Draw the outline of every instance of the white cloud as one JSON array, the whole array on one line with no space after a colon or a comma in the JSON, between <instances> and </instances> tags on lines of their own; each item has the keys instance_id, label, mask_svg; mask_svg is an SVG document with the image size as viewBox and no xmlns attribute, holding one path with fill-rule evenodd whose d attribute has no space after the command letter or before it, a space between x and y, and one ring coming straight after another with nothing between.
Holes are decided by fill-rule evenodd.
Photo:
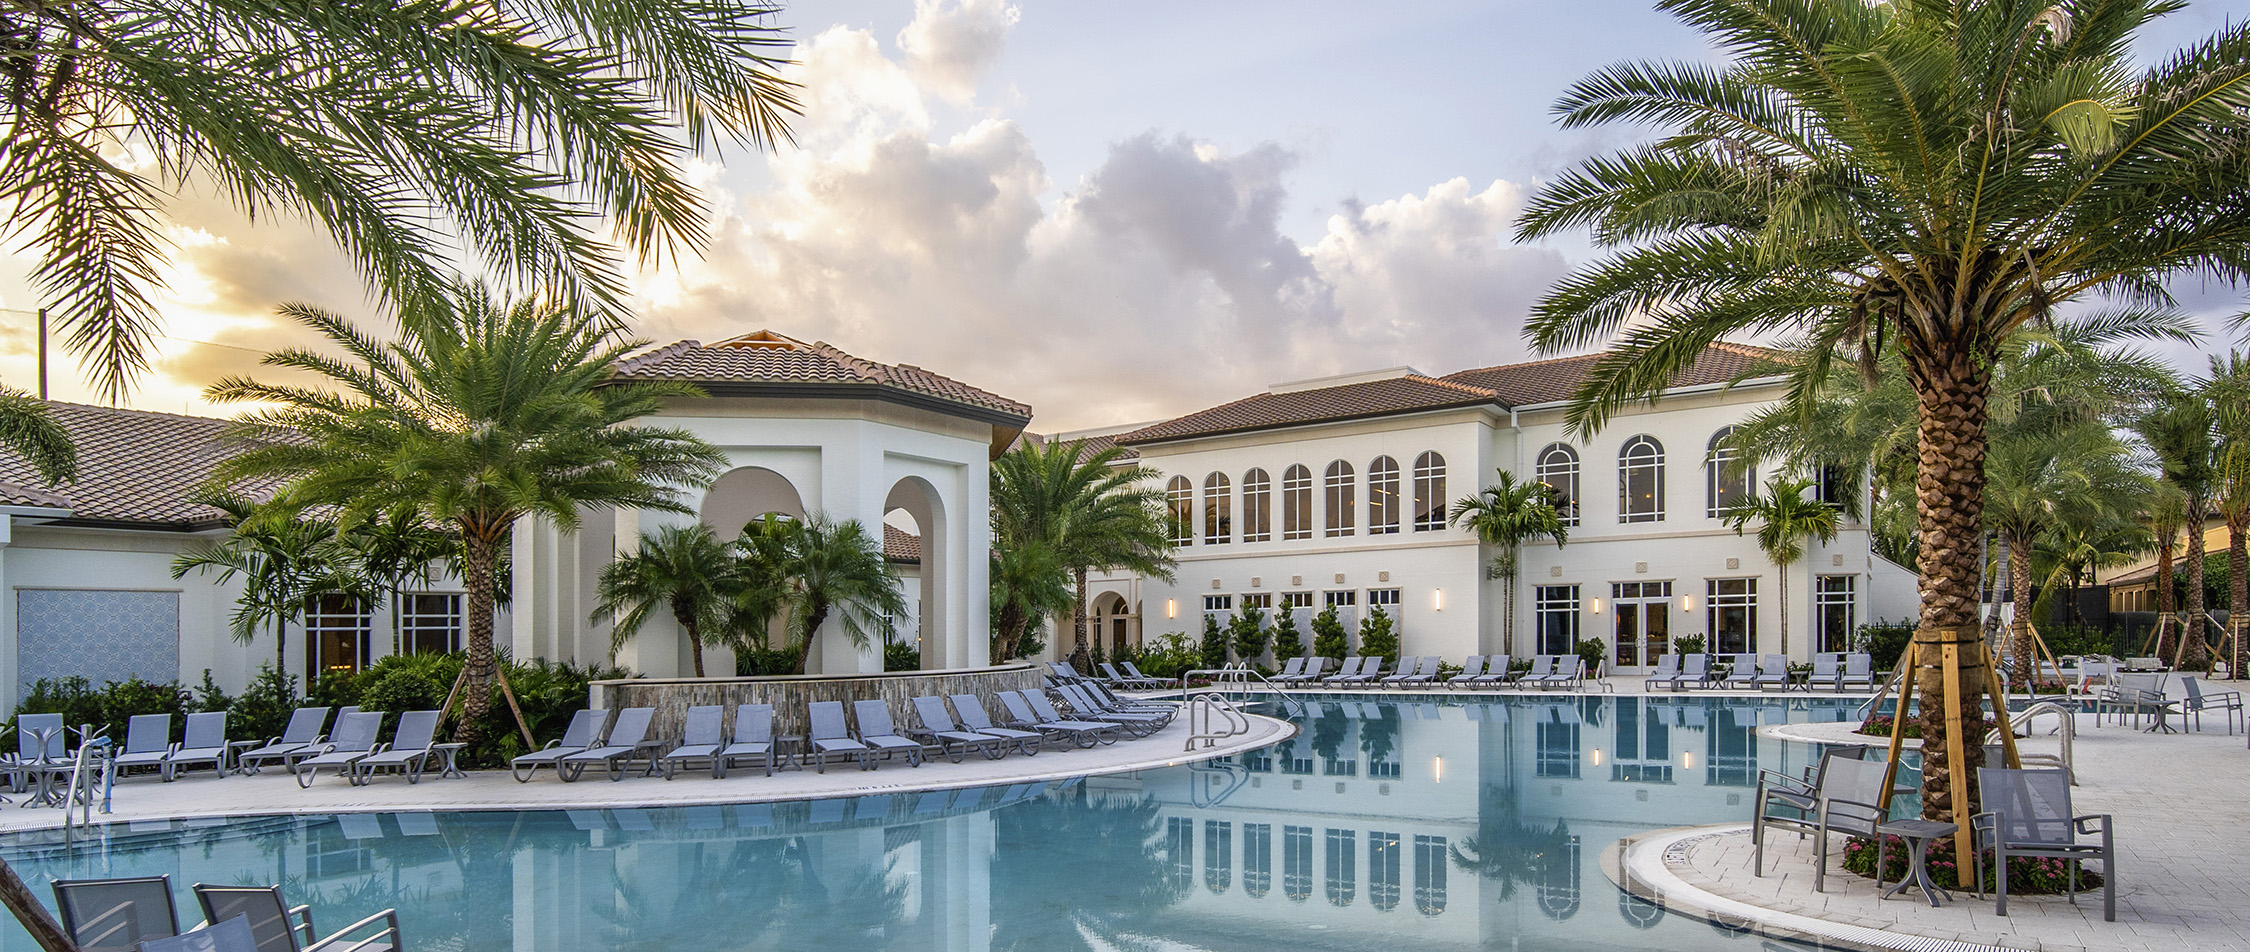
<instances>
[{"instance_id":1,"label":"white cloud","mask_svg":"<svg viewBox=\"0 0 2250 952\"><path fill-rule=\"evenodd\" d=\"M931 92L952 103L965 103L973 99L982 78L1001 57L1010 30L1020 18L1020 10L1002 0L962 0L958 4L939 0L916 0L914 18L895 38L913 72Z\"/></svg>"}]
</instances>

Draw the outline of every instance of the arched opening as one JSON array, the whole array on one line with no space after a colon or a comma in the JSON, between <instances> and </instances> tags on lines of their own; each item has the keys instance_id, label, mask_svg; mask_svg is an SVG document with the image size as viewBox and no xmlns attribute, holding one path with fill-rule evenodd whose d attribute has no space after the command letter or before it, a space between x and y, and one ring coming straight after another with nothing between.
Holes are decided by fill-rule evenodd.
<instances>
[{"instance_id":1,"label":"arched opening","mask_svg":"<svg viewBox=\"0 0 2250 952\"><path fill-rule=\"evenodd\" d=\"M794 518L803 518L805 510L799 491L784 475L764 467L748 466L730 471L719 478L705 494L699 513L701 521L724 539L733 539L748 522L770 513L776 513Z\"/></svg>"},{"instance_id":2,"label":"arched opening","mask_svg":"<svg viewBox=\"0 0 2250 952\"><path fill-rule=\"evenodd\" d=\"M1138 646L1140 639L1132 609L1121 595L1112 591L1103 591L1090 597L1089 614L1090 629L1101 642L1105 653L1114 658L1118 652L1128 646Z\"/></svg>"},{"instance_id":3,"label":"arched opening","mask_svg":"<svg viewBox=\"0 0 2250 952\"><path fill-rule=\"evenodd\" d=\"M921 670L966 666L965 645L957 643L968 633L948 631L946 594L953 567L948 558L948 527L943 502L935 487L924 479L910 476L894 482L885 500L884 532L886 553L901 575L910 618L894 619L890 638L917 648Z\"/></svg>"}]
</instances>

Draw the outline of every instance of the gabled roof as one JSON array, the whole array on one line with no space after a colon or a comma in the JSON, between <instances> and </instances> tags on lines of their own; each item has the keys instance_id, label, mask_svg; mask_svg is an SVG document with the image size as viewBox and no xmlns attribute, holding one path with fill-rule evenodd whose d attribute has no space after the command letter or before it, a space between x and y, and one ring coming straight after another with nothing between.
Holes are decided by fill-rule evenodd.
<instances>
[{"instance_id":1,"label":"gabled roof","mask_svg":"<svg viewBox=\"0 0 2250 952\"><path fill-rule=\"evenodd\" d=\"M1501 410L1569 399L1601 355L1587 355L1466 370L1436 378L1410 371L1308 389L1284 387L1114 436L1116 443L1131 445L1454 408L1486 406ZM1780 355L1762 348L1719 341L1673 381L1673 388L1730 382L1750 373L1760 362Z\"/></svg>"},{"instance_id":2,"label":"gabled roof","mask_svg":"<svg viewBox=\"0 0 2250 952\"><path fill-rule=\"evenodd\" d=\"M797 396L883 399L1011 427L1021 427L1032 415L1030 406L909 364L886 364L853 356L825 342L806 343L766 329L710 344L687 340L664 345L619 361L615 375L625 379L674 380L694 383L714 396Z\"/></svg>"},{"instance_id":3,"label":"gabled roof","mask_svg":"<svg viewBox=\"0 0 2250 952\"><path fill-rule=\"evenodd\" d=\"M11 453L0 453L0 485L11 504L70 509L57 524L190 531L222 527L222 513L189 499L217 465L237 450L225 436L229 421L136 410L51 402L46 405L70 434L78 455L78 479L49 488L29 462Z\"/></svg>"}]
</instances>

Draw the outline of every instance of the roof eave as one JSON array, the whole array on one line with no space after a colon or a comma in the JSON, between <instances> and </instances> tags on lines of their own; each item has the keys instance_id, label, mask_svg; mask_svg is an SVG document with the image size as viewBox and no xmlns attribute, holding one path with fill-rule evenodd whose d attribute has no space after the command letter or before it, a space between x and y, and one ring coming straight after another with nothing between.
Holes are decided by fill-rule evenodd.
<instances>
[{"instance_id":1,"label":"roof eave","mask_svg":"<svg viewBox=\"0 0 2250 952\"><path fill-rule=\"evenodd\" d=\"M991 425L1019 430L1028 425L1031 416L976 406L886 385L841 383L825 384L779 383L697 379L680 377L624 376L620 380L664 380L693 384L711 397L798 398L876 400L927 410Z\"/></svg>"},{"instance_id":2,"label":"roof eave","mask_svg":"<svg viewBox=\"0 0 2250 952\"><path fill-rule=\"evenodd\" d=\"M1254 425L1173 435L1135 439L1118 438L1114 442L1120 446L1149 446L1259 432L1328 425L1394 416L1407 416L1452 410L1490 407L1499 413L1511 409L1501 401L1488 398L1480 398L1461 402L1398 410L1386 410L1325 417L1313 420Z\"/></svg>"},{"instance_id":3,"label":"roof eave","mask_svg":"<svg viewBox=\"0 0 2250 952\"><path fill-rule=\"evenodd\" d=\"M1730 389L1779 385L1787 382L1788 377L1768 376L1735 381L1730 381L1665 389L1646 401L1651 403L1670 397L1722 391ZM1567 408L1575 401L1566 399L1525 404L1512 408L1519 412L1525 412Z\"/></svg>"}]
</instances>

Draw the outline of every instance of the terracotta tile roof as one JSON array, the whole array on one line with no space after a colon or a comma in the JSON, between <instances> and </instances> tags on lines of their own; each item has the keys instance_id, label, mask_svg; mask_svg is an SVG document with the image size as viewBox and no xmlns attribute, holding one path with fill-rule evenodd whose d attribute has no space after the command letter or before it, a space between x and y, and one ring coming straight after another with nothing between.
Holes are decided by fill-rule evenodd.
<instances>
[{"instance_id":1,"label":"terracotta tile roof","mask_svg":"<svg viewBox=\"0 0 2250 952\"><path fill-rule=\"evenodd\" d=\"M886 523L883 527L883 544L886 557L891 562L910 564L921 564L921 538Z\"/></svg>"},{"instance_id":2,"label":"terracotta tile roof","mask_svg":"<svg viewBox=\"0 0 2250 952\"><path fill-rule=\"evenodd\" d=\"M1505 406L1516 407L1567 400L1573 395L1601 355L1594 354L1466 370L1447 375L1444 379L1494 390ZM1760 362L1779 358L1781 354L1767 349L1719 341L1706 349L1702 357L1674 379L1672 387L1685 387L1729 382L1754 369Z\"/></svg>"},{"instance_id":3,"label":"terracotta tile roof","mask_svg":"<svg viewBox=\"0 0 2250 952\"><path fill-rule=\"evenodd\" d=\"M40 508L68 508L69 500L57 493L13 482L0 482L0 505Z\"/></svg>"},{"instance_id":4,"label":"terracotta tile roof","mask_svg":"<svg viewBox=\"0 0 2250 952\"><path fill-rule=\"evenodd\" d=\"M51 402L47 405L70 433L78 454L79 479L52 488L32 489L46 506L59 502L72 511L64 523L189 530L213 528L223 524L220 512L188 499L220 461L233 454L233 444L224 437L229 421L145 411ZM8 495L45 484L28 462L12 454L0 453L0 483L15 487Z\"/></svg>"},{"instance_id":5,"label":"terracotta tile roof","mask_svg":"<svg viewBox=\"0 0 2250 952\"><path fill-rule=\"evenodd\" d=\"M1121 452L1115 461L1120 464L1132 463L1138 460L1140 455L1136 448L1119 445L1117 439L1121 434L1111 434L1064 437L1060 435L1044 435L1027 433L1022 436L1022 445L1038 449L1051 441L1060 440L1065 442L1076 440L1081 442L1081 462L1113 446Z\"/></svg>"},{"instance_id":6,"label":"terracotta tile roof","mask_svg":"<svg viewBox=\"0 0 2250 952\"><path fill-rule=\"evenodd\" d=\"M855 395L855 391L915 404L933 403L1019 426L1030 419L1030 406L909 364L885 364L856 357L824 342L805 343L767 330L709 344L687 339L630 356L617 365L617 376L627 378L679 380L697 383L715 395L802 392L812 395Z\"/></svg>"}]
</instances>

